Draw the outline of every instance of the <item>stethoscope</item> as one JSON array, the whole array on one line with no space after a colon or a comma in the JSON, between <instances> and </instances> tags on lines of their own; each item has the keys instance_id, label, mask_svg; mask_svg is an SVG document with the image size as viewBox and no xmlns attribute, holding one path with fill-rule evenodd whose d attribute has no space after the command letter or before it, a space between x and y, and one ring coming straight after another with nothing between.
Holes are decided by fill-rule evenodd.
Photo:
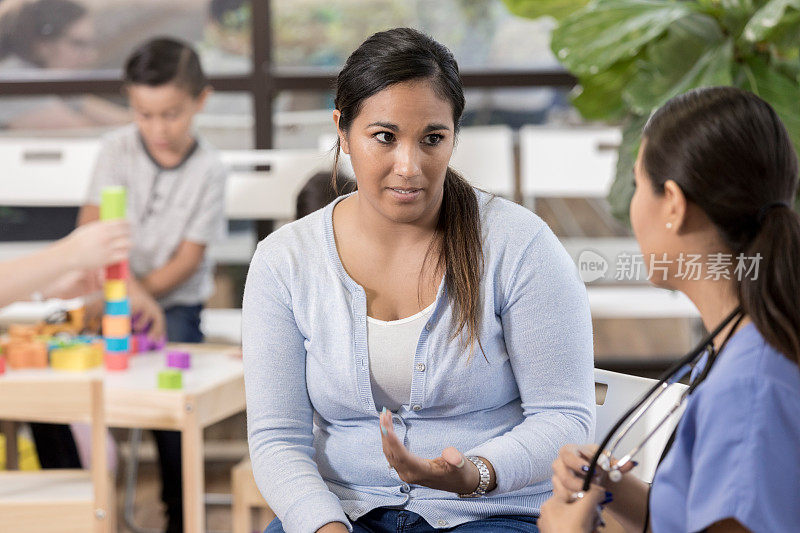
<instances>
[{"instance_id":1,"label":"stethoscope","mask_svg":"<svg viewBox=\"0 0 800 533\"><path fill-rule=\"evenodd\" d=\"M590 463L584 479L582 492L587 492L598 466L608 473L609 479L615 482L620 480L622 476L620 469L630 462L632 458L684 403L697 387L707 376L717 357L733 334L744 317L741 306L737 306L727 317L692 350L675 363L659 378L658 382L617 421L607 434L599 446ZM620 459L612 464L612 457L623 439L636 423L669 387L677 383L693 371L699 360L707 351L708 357L705 367L692 381L662 418L629 452L624 454ZM733 326L725 337L718 350L714 350L713 339L733 321ZM580 498L584 494L578 493L573 497Z\"/></svg>"}]
</instances>

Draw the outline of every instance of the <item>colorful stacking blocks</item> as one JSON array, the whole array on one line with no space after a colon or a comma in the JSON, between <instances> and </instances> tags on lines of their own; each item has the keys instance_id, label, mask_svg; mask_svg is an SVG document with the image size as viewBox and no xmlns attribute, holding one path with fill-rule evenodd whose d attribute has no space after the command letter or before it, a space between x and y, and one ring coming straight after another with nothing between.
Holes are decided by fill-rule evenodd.
<instances>
[{"instance_id":1,"label":"colorful stacking blocks","mask_svg":"<svg viewBox=\"0 0 800 533\"><path fill-rule=\"evenodd\" d=\"M103 345L78 344L73 346L53 349L50 353L51 367L56 370L79 371L87 370L102 365L103 361Z\"/></svg>"},{"instance_id":2,"label":"colorful stacking blocks","mask_svg":"<svg viewBox=\"0 0 800 533\"><path fill-rule=\"evenodd\" d=\"M4 357L0 355L0 375L4 374L5 372L5 359Z\"/></svg>"},{"instance_id":3,"label":"colorful stacking blocks","mask_svg":"<svg viewBox=\"0 0 800 533\"><path fill-rule=\"evenodd\" d=\"M180 370L172 369L169 369L158 372L158 389L182 389L182 374Z\"/></svg>"},{"instance_id":4,"label":"colorful stacking blocks","mask_svg":"<svg viewBox=\"0 0 800 533\"><path fill-rule=\"evenodd\" d=\"M105 268L105 278L104 291L106 304L105 309L105 314L102 321L102 330L105 341L105 365L108 370L123 370L128 368L128 356L130 352L131 321L130 316L130 306L127 293L127 281L129 277L129 268L127 260ZM102 192L100 214L101 220L112 220L126 218L126 191L124 187L107 187Z\"/></svg>"},{"instance_id":5,"label":"colorful stacking blocks","mask_svg":"<svg viewBox=\"0 0 800 533\"><path fill-rule=\"evenodd\" d=\"M191 358L190 353L182 351L168 351L166 357L166 361L167 367L181 369L189 369L190 367Z\"/></svg>"}]
</instances>

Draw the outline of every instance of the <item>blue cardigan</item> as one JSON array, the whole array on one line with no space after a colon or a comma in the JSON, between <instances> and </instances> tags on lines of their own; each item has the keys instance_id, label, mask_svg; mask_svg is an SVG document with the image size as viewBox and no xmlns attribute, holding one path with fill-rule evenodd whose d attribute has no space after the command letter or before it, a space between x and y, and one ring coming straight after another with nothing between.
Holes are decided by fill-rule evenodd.
<instances>
[{"instance_id":1,"label":"blue cardigan","mask_svg":"<svg viewBox=\"0 0 800 533\"><path fill-rule=\"evenodd\" d=\"M479 332L486 359L477 347L470 360L461 342L450 340L454 325L453 308L441 283L434 311L420 337L415 354L410 399L394 416L394 431L412 453L433 460L448 446L489 459L497 475L497 488L480 499L461 499L454 493L404 483L383 456L378 413L372 396L368 363L365 292L344 270L335 245L332 222L333 207L343 196L321 210L277 230L259 244L251 263L244 292L242 333L250 452L256 483L288 533L309 533L334 520L349 523L378 506L401 506L420 515L435 528L445 528L498 514L535 514L550 494L551 464L562 444L592 440L594 428L594 397L592 331L586 291L568 254L547 225L528 209L476 190L479 199L485 263L481 286L481 323Z\"/></svg>"}]
</instances>

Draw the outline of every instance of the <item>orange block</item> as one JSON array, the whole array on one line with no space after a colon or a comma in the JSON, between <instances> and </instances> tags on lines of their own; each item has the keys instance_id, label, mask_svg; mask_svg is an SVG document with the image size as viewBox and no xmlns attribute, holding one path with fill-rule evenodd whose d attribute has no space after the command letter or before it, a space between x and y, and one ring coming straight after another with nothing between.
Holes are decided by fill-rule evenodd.
<instances>
[{"instance_id":1,"label":"orange block","mask_svg":"<svg viewBox=\"0 0 800 533\"><path fill-rule=\"evenodd\" d=\"M12 340L19 341L32 341L34 337L39 334L39 327L35 325L19 324L13 324L9 326L8 333Z\"/></svg>"},{"instance_id":2,"label":"orange block","mask_svg":"<svg viewBox=\"0 0 800 533\"><path fill-rule=\"evenodd\" d=\"M102 320L102 331L104 337L115 338L121 338L129 336L131 332L131 321L129 316L121 316L105 315Z\"/></svg>"},{"instance_id":3,"label":"orange block","mask_svg":"<svg viewBox=\"0 0 800 533\"><path fill-rule=\"evenodd\" d=\"M45 368L48 364L48 352L46 343L37 341L31 342L13 342L8 344L6 354L8 366L12 368Z\"/></svg>"}]
</instances>

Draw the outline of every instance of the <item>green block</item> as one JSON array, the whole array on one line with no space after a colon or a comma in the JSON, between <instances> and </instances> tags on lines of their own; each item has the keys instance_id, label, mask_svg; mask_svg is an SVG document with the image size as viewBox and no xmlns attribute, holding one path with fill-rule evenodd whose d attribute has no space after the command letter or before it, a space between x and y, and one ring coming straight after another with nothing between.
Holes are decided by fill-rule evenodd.
<instances>
[{"instance_id":1,"label":"green block","mask_svg":"<svg viewBox=\"0 0 800 533\"><path fill-rule=\"evenodd\" d=\"M162 370L158 374L158 389L182 389L182 374L180 370Z\"/></svg>"},{"instance_id":2,"label":"green block","mask_svg":"<svg viewBox=\"0 0 800 533\"><path fill-rule=\"evenodd\" d=\"M121 186L116 186L112 187L105 187L102 191L100 210L100 220L107 220L124 219L126 216L126 189Z\"/></svg>"}]
</instances>

